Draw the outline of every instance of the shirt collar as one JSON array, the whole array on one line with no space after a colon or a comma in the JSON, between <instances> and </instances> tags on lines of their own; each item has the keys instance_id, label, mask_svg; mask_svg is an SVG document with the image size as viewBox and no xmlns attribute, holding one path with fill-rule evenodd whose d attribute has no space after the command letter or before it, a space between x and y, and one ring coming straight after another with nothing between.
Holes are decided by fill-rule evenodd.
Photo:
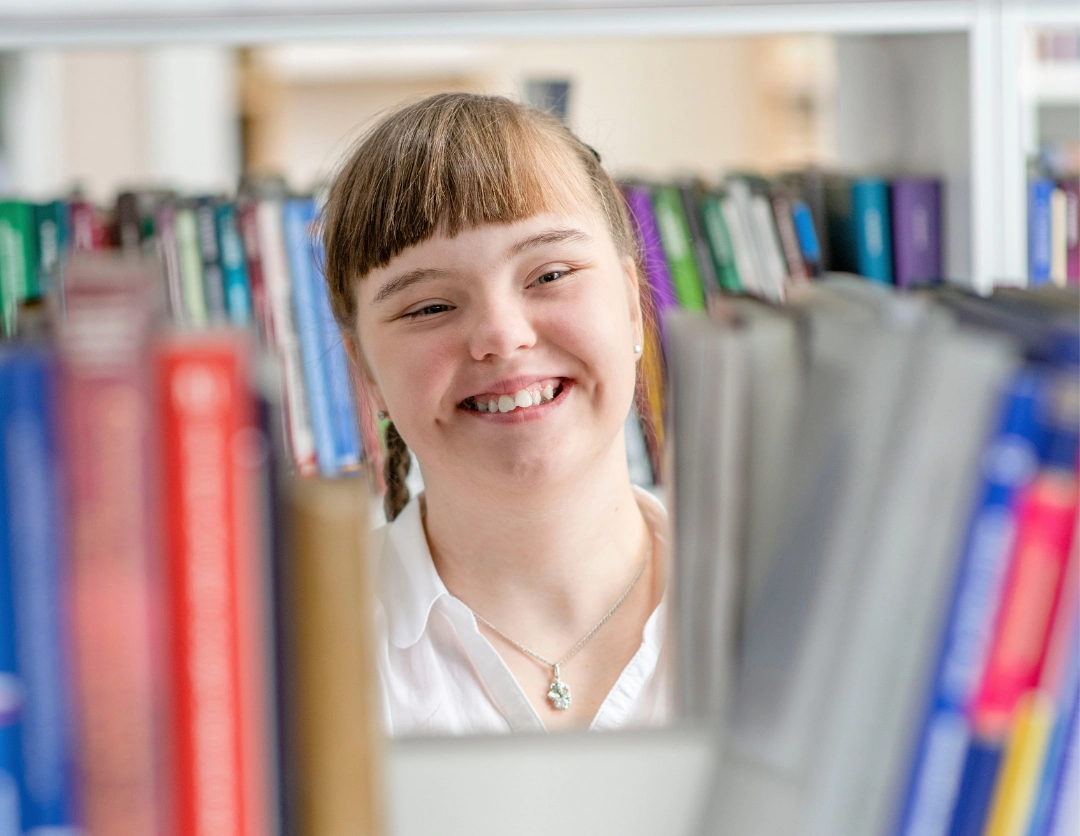
<instances>
[{"instance_id":1,"label":"shirt collar","mask_svg":"<svg viewBox=\"0 0 1080 836\"><path fill-rule=\"evenodd\" d=\"M384 604L387 619L388 637L393 645L402 649L411 647L421 638L427 626L431 610L440 597L450 595L435 567L424 529L421 512L422 494L413 498L386 529L387 545L391 548L384 563ZM634 492L646 520L662 544L666 541L665 531L667 516L663 505L655 496L635 486Z\"/></svg>"},{"instance_id":2,"label":"shirt collar","mask_svg":"<svg viewBox=\"0 0 1080 836\"><path fill-rule=\"evenodd\" d=\"M391 551L384 566L384 595L389 639L397 648L407 648L415 644L424 633L432 607L439 598L449 594L435 568L424 530L421 514L421 497L413 498L387 528L387 542Z\"/></svg>"}]
</instances>

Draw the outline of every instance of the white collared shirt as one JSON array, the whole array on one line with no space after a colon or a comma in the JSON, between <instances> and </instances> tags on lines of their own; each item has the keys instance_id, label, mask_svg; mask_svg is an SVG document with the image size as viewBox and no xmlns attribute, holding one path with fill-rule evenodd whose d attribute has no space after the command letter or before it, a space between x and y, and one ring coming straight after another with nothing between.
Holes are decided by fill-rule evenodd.
<instances>
[{"instance_id":1,"label":"white collared shirt","mask_svg":"<svg viewBox=\"0 0 1080 836\"><path fill-rule=\"evenodd\" d=\"M394 736L481 734L546 730L542 719L495 648L479 630L474 615L464 603L449 593L436 571L424 531L419 498L414 498L392 523L376 530L374 540L378 582L376 651L382 690L384 720L388 733ZM661 653L665 623L665 604L663 600L644 625L641 645L608 694L589 727L596 730L663 725L669 719L671 705L668 667ZM638 503L648 524L658 537L658 546L664 549L667 515L659 500L635 487Z\"/></svg>"}]
</instances>

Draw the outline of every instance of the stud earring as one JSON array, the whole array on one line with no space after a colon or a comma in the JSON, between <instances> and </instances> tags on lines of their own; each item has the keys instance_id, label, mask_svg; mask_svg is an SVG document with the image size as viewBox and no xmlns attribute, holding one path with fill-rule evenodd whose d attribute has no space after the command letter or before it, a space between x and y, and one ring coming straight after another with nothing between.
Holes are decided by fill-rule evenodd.
<instances>
[{"instance_id":1,"label":"stud earring","mask_svg":"<svg viewBox=\"0 0 1080 836\"><path fill-rule=\"evenodd\" d=\"M643 346L640 344L634 344L633 349L635 354L640 355L643 350Z\"/></svg>"},{"instance_id":2,"label":"stud earring","mask_svg":"<svg viewBox=\"0 0 1080 836\"><path fill-rule=\"evenodd\" d=\"M380 410L376 413L379 420L385 420L389 417L387 412Z\"/></svg>"}]
</instances>

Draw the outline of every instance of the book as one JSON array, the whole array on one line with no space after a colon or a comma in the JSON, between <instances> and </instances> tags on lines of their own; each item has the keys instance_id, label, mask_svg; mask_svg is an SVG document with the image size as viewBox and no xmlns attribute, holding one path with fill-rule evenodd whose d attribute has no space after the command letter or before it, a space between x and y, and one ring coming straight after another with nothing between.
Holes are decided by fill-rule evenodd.
<instances>
[{"instance_id":1,"label":"book","mask_svg":"<svg viewBox=\"0 0 1080 836\"><path fill-rule=\"evenodd\" d=\"M218 243L217 218L217 210L218 200L211 197L202 197L195 200L194 208L207 315L211 323L223 323L227 320L226 297L220 247Z\"/></svg>"},{"instance_id":2,"label":"book","mask_svg":"<svg viewBox=\"0 0 1080 836\"><path fill-rule=\"evenodd\" d=\"M204 336L171 338L156 346L158 441L161 467L164 573L169 605L169 684L171 777L178 828L184 833L229 836L266 833L266 798L250 797L251 785L263 787L270 770L257 758L263 746L249 738L270 728L246 677L253 674L265 649L254 639L255 600L267 593L262 580L253 575L256 545L250 529L257 506L242 440L255 432L254 402L247 387L250 373L247 346L234 336Z\"/></svg>"},{"instance_id":3,"label":"book","mask_svg":"<svg viewBox=\"0 0 1080 836\"><path fill-rule=\"evenodd\" d=\"M703 224L701 202L704 195L704 188L700 182L681 182L678 187L688 231L693 247L695 259L702 285L706 293L714 291L721 286L715 268Z\"/></svg>"},{"instance_id":4,"label":"book","mask_svg":"<svg viewBox=\"0 0 1080 836\"><path fill-rule=\"evenodd\" d=\"M1068 203L1065 192L1060 188L1054 188L1050 196L1050 279L1053 284L1060 287L1066 284L1066 269L1068 245L1068 234L1066 229L1068 218Z\"/></svg>"},{"instance_id":5,"label":"book","mask_svg":"<svg viewBox=\"0 0 1080 836\"><path fill-rule=\"evenodd\" d=\"M301 475L313 475L317 468L314 438L304 379L304 366L292 308L292 293L289 272L289 260L284 237L282 204L274 199L258 202L257 216L261 261L263 270L270 327L267 332L272 338L270 345L280 357L286 430L294 466Z\"/></svg>"},{"instance_id":6,"label":"book","mask_svg":"<svg viewBox=\"0 0 1080 836\"><path fill-rule=\"evenodd\" d=\"M801 254L811 277L819 277L823 271L824 258L820 244L821 240L817 232L816 226L807 204L800 200L795 200L792 205L792 217Z\"/></svg>"},{"instance_id":7,"label":"book","mask_svg":"<svg viewBox=\"0 0 1080 836\"><path fill-rule=\"evenodd\" d=\"M159 770L157 727L162 708L162 695L154 661L162 649L155 643L161 627L153 618L163 607L153 580L156 573L148 530L154 492L149 455L148 388L144 363L149 332L159 313L160 265L101 253L73 255L66 271L66 318L57 325L61 364L60 392L69 488L71 647L75 680L82 824L88 832L138 836L163 832L166 820L161 804L163 783Z\"/></svg>"},{"instance_id":8,"label":"book","mask_svg":"<svg viewBox=\"0 0 1080 836\"><path fill-rule=\"evenodd\" d=\"M899 287L909 287L913 285L942 279L941 183L938 179L906 177L893 180L890 190L895 282Z\"/></svg>"},{"instance_id":9,"label":"book","mask_svg":"<svg viewBox=\"0 0 1080 836\"><path fill-rule=\"evenodd\" d=\"M758 263L749 225L749 220L745 216L734 196L729 193L724 193L719 198L722 219L729 234L736 267L739 278L741 289L752 295L764 298L763 280L760 267Z\"/></svg>"},{"instance_id":10,"label":"book","mask_svg":"<svg viewBox=\"0 0 1080 836\"><path fill-rule=\"evenodd\" d=\"M1037 472L1040 436L1044 428L1039 420L1042 402L1049 396L1051 381L1046 373L1036 368L1027 368L1018 373L1003 392L997 426L982 456L980 483L975 492L974 505L959 554L956 577L941 634L937 639L939 647L921 725L918 729L895 832L901 836L945 834L959 787L963 758L971 734L966 711L978 683L989 645L1015 529L1015 502L1020 491L1031 482Z\"/></svg>"},{"instance_id":11,"label":"book","mask_svg":"<svg viewBox=\"0 0 1080 836\"><path fill-rule=\"evenodd\" d=\"M878 178L862 177L854 180L851 186L853 233L857 273L869 279L888 284L893 282L891 230L891 216L889 206L889 183Z\"/></svg>"},{"instance_id":12,"label":"book","mask_svg":"<svg viewBox=\"0 0 1080 836\"><path fill-rule=\"evenodd\" d=\"M714 194L706 194L701 200L701 212L703 225L719 287L725 291L737 293L743 290L732 242L724 217L720 198Z\"/></svg>"},{"instance_id":13,"label":"book","mask_svg":"<svg viewBox=\"0 0 1080 836\"><path fill-rule=\"evenodd\" d=\"M825 221L825 235L822 240L827 242L829 254L826 269L831 272L859 273L859 266L856 243L856 219L853 203L853 178L840 174L830 174L823 177L822 187L824 199Z\"/></svg>"},{"instance_id":14,"label":"book","mask_svg":"<svg viewBox=\"0 0 1080 836\"><path fill-rule=\"evenodd\" d=\"M674 186L659 186L654 189L652 195L656 223L677 300L681 307L688 310L703 311L705 304L704 288L696 260L694 244L691 237L679 190Z\"/></svg>"},{"instance_id":15,"label":"book","mask_svg":"<svg viewBox=\"0 0 1080 836\"><path fill-rule=\"evenodd\" d=\"M0 307L0 322L4 335L10 336L14 334L17 308L25 300L37 298L38 292L36 253L36 229L34 223L32 205L24 201L4 200L0 202Z\"/></svg>"},{"instance_id":16,"label":"book","mask_svg":"<svg viewBox=\"0 0 1080 836\"><path fill-rule=\"evenodd\" d=\"M788 277L793 280L807 280L810 276L807 266L804 260L794 220L792 202L789 196L781 190L774 189L770 198L775 226L782 249Z\"/></svg>"},{"instance_id":17,"label":"book","mask_svg":"<svg viewBox=\"0 0 1080 836\"><path fill-rule=\"evenodd\" d=\"M110 233L100 212L92 203L80 197L75 197L69 203L69 213L71 228L71 247L73 251L91 251L108 248L111 244Z\"/></svg>"},{"instance_id":18,"label":"book","mask_svg":"<svg viewBox=\"0 0 1080 836\"><path fill-rule=\"evenodd\" d=\"M173 200L162 200L155 210L155 224L158 252L164 268L167 305L170 320L179 325L185 324L188 320L188 313L185 306L183 281L180 260L179 243L176 232L176 208Z\"/></svg>"},{"instance_id":19,"label":"book","mask_svg":"<svg viewBox=\"0 0 1080 836\"><path fill-rule=\"evenodd\" d=\"M786 276L772 218L772 211L766 198L757 189L760 185L756 180L743 176L727 177L727 191L732 203L734 211L725 218L736 241L736 250L744 249L752 266L756 294L772 301L781 301L783 297L783 287ZM738 218L733 227L732 215ZM741 238L745 240L743 245L737 241Z\"/></svg>"},{"instance_id":20,"label":"book","mask_svg":"<svg viewBox=\"0 0 1080 836\"><path fill-rule=\"evenodd\" d=\"M272 320L269 314L263 273L258 224L258 202L253 199L246 199L237 205L239 231L243 246L251 297L251 305L254 319L262 341L269 345L273 344Z\"/></svg>"},{"instance_id":21,"label":"book","mask_svg":"<svg viewBox=\"0 0 1080 836\"><path fill-rule=\"evenodd\" d=\"M289 199L283 205L283 224L291 287L292 307L303 366L303 380L319 472L326 477L338 474L338 467L329 379L323 361L324 345L319 307L312 272L310 227L315 219L315 205L310 199Z\"/></svg>"},{"instance_id":22,"label":"book","mask_svg":"<svg viewBox=\"0 0 1080 836\"><path fill-rule=\"evenodd\" d=\"M0 519L0 561L7 564L0 572L0 599L9 591L14 596L14 631L5 630L1 653L6 661L9 641L14 641L21 684L20 709L15 712L20 720L22 773L19 777L21 824L8 832L35 833L77 826L76 773L69 659L66 632L67 598L66 541L61 502L61 468L57 420L57 369L53 352L41 345L16 344L0 350ZM0 737L10 736L10 725L5 721ZM0 809L13 809L5 802L0 802ZM4 699L7 712L14 706Z\"/></svg>"},{"instance_id":23,"label":"book","mask_svg":"<svg viewBox=\"0 0 1080 836\"><path fill-rule=\"evenodd\" d=\"M750 203L753 226L769 291L765 296L774 301L782 301L789 276L775 220L774 210L767 195L758 191L751 195Z\"/></svg>"},{"instance_id":24,"label":"book","mask_svg":"<svg viewBox=\"0 0 1080 836\"><path fill-rule=\"evenodd\" d=\"M325 258L321 237L313 221L310 229L310 245L311 259L308 277L312 284L311 292L316 301L323 350L324 366L328 380L335 455L339 473L355 472L359 469L362 453L357 407L349 369L349 362L343 340L330 306L329 291L322 269Z\"/></svg>"},{"instance_id":25,"label":"book","mask_svg":"<svg viewBox=\"0 0 1080 836\"><path fill-rule=\"evenodd\" d=\"M38 275L38 285L42 296L58 287L61 277L60 266L61 256L68 248L70 235L67 203L59 199L45 203L39 203L34 206L34 221L37 231Z\"/></svg>"},{"instance_id":26,"label":"book","mask_svg":"<svg viewBox=\"0 0 1080 836\"><path fill-rule=\"evenodd\" d=\"M289 573L290 605L288 627L295 650L295 712L292 718L297 733L300 832L313 834L382 833L382 777L379 768L382 733L375 679L372 595L365 544L368 505L362 480L312 480L290 482L287 493L292 560Z\"/></svg>"},{"instance_id":27,"label":"book","mask_svg":"<svg viewBox=\"0 0 1080 836\"><path fill-rule=\"evenodd\" d=\"M203 263L200 249L198 223L194 204L185 200L176 207L173 225L176 242L180 281L185 317L181 322L186 322L196 328L205 327L210 323L210 317L203 275Z\"/></svg>"},{"instance_id":28,"label":"book","mask_svg":"<svg viewBox=\"0 0 1080 836\"><path fill-rule=\"evenodd\" d=\"M1066 229L1066 279L1068 284L1075 285L1080 284L1080 174L1059 180L1059 185L1065 195L1066 201L1065 225Z\"/></svg>"},{"instance_id":29,"label":"book","mask_svg":"<svg viewBox=\"0 0 1080 836\"><path fill-rule=\"evenodd\" d=\"M834 265L829 248L829 244L827 220L828 216L827 201L827 176L822 170L815 168L808 168L801 171L782 174L779 181L792 190L796 202L806 207L814 237L818 244L816 250L820 255L820 264L823 271L834 271L840 269ZM811 229L805 228L800 234L800 239L803 244L805 257L805 242L803 236L809 234Z\"/></svg>"},{"instance_id":30,"label":"book","mask_svg":"<svg viewBox=\"0 0 1080 836\"><path fill-rule=\"evenodd\" d=\"M1051 197L1055 187L1053 181L1047 178L1033 178L1028 185L1028 281L1031 286L1037 286L1049 282L1051 266Z\"/></svg>"},{"instance_id":31,"label":"book","mask_svg":"<svg viewBox=\"0 0 1080 836\"><path fill-rule=\"evenodd\" d=\"M217 204L215 208L215 218L225 298L225 306L229 322L234 325L242 327L250 324L252 317L252 303L243 243L239 232L236 207L233 203L224 201Z\"/></svg>"}]
</instances>

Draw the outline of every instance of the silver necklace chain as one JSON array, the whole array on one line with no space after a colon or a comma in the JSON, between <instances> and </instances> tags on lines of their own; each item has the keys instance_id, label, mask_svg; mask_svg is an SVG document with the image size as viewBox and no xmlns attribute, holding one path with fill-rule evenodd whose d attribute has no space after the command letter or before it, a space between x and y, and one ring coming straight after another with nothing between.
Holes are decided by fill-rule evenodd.
<instances>
[{"instance_id":1,"label":"silver necklace chain","mask_svg":"<svg viewBox=\"0 0 1080 836\"><path fill-rule=\"evenodd\" d=\"M639 581L652 556L653 544L653 539L651 531L646 555L635 576L628 587L605 615L574 647L557 662L553 662L546 659L507 635L501 631L470 607L470 611L477 620L525 654L544 665L554 669L557 683L559 679L559 668L580 651L614 614L624 602Z\"/></svg>"}]
</instances>

